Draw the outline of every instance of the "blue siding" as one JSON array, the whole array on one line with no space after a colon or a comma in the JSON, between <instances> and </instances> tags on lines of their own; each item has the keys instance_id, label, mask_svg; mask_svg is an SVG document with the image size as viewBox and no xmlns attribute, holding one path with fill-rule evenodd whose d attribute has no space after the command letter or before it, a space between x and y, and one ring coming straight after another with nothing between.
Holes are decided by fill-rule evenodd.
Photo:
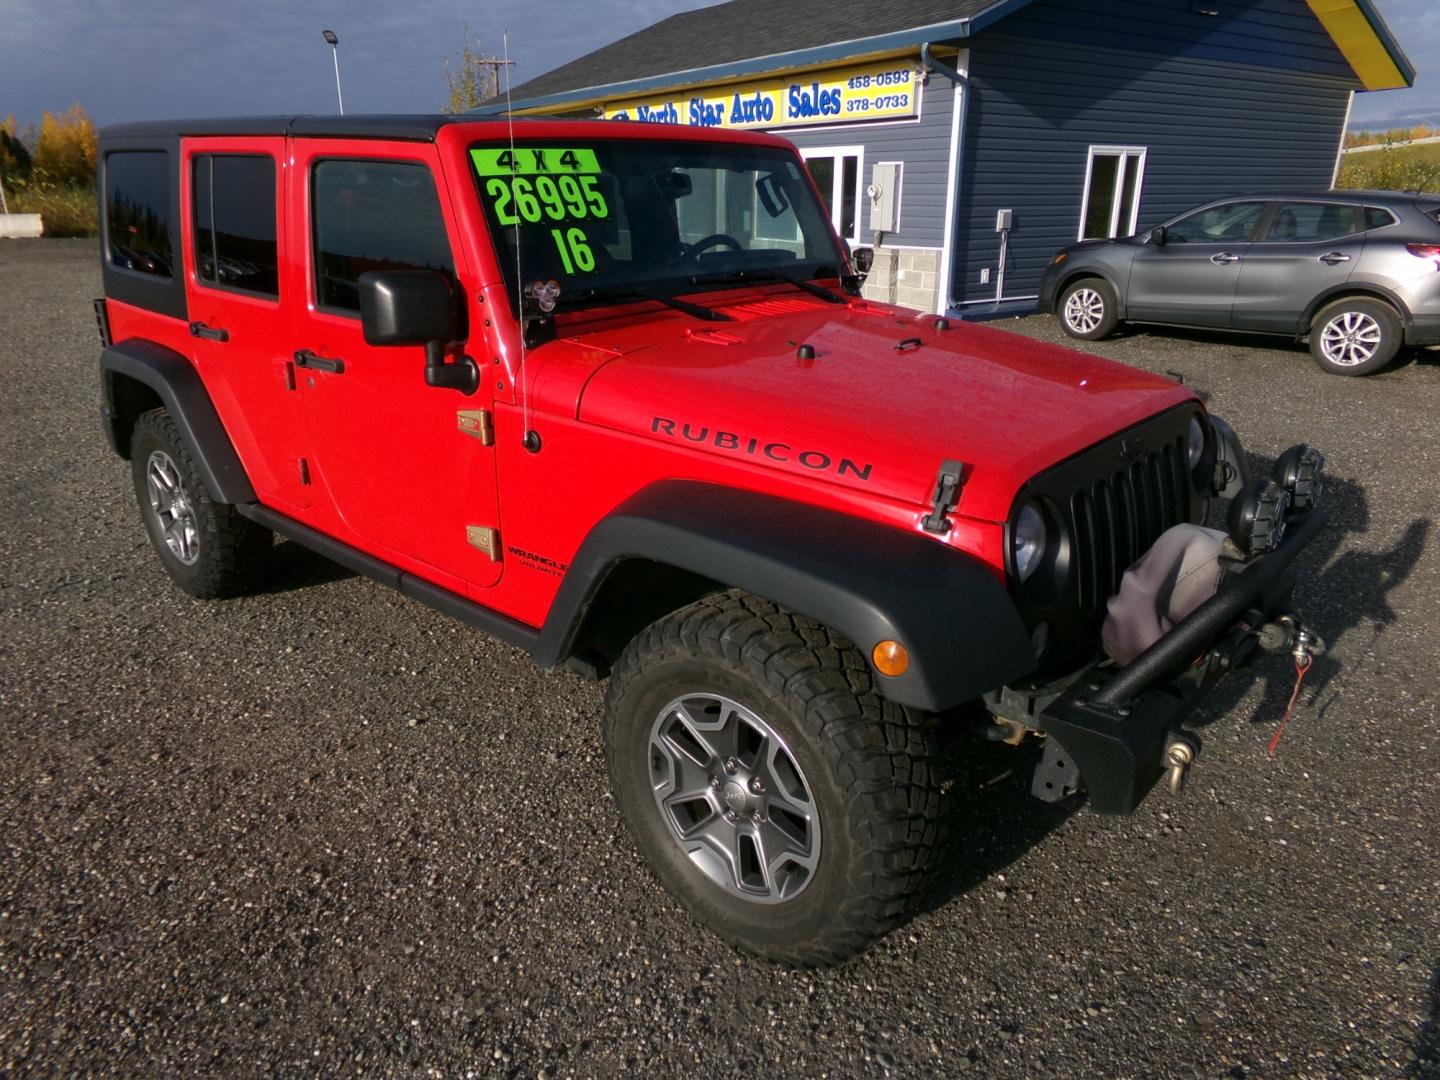
<instances>
[{"instance_id":1,"label":"blue siding","mask_svg":"<svg viewBox=\"0 0 1440 1080\"><path fill-rule=\"evenodd\" d=\"M841 125L820 130L780 129L776 131L803 149L843 145L864 145L864 172L859 189L864 208L862 234L865 243L870 243L868 199L863 192L869 184L874 164L881 161L903 161L901 218L899 232L885 236L884 246L914 246L938 248L943 245L952 116L954 103L953 82L934 74L925 86L919 123Z\"/></svg>"},{"instance_id":2,"label":"blue siding","mask_svg":"<svg viewBox=\"0 0 1440 1080\"><path fill-rule=\"evenodd\" d=\"M1033 295L1054 251L1076 241L1089 146L1122 145L1148 148L1138 223L1141 230L1209 199L1265 189L1311 190L1328 188L1354 77L1302 0L1217 0L1221 16L1192 15L1187 0L1127 0L1102 5L1074 0L1039 0L970 41L972 93L964 148L952 294L959 301L993 297L999 238L994 232L995 210L1010 207L1015 213L1007 268L1006 295ZM980 269L991 268L992 284L979 285Z\"/></svg>"}]
</instances>

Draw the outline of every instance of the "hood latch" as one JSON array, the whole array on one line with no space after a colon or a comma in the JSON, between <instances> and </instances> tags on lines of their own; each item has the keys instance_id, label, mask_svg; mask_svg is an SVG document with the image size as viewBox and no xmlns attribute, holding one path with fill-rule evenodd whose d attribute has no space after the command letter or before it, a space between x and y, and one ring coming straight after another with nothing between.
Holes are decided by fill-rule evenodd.
<instances>
[{"instance_id":1,"label":"hood latch","mask_svg":"<svg viewBox=\"0 0 1440 1080\"><path fill-rule=\"evenodd\" d=\"M939 535L946 535L953 526L947 514L954 509L958 503L968 466L962 462L954 460L945 460L940 466L931 498L933 509L922 521L922 526L926 531Z\"/></svg>"}]
</instances>

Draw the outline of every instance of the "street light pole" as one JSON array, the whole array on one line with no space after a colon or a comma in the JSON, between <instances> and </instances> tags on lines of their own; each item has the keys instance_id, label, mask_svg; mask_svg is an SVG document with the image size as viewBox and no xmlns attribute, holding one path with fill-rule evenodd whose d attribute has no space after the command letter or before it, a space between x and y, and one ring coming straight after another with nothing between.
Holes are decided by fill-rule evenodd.
<instances>
[{"instance_id":1,"label":"street light pole","mask_svg":"<svg viewBox=\"0 0 1440 1080\"><path fill-rule=\"evenodd\" d=\"M332 46L339 111L342 116L344 115L343 98L338 60L338 36L329 29L322 31L324 40Z\"/></svg>"}]
</instances>

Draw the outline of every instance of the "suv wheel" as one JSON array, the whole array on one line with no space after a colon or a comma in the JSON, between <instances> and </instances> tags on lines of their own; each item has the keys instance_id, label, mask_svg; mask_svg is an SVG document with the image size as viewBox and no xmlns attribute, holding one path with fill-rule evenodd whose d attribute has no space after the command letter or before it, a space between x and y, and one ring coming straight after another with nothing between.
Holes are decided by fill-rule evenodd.
<instances>
[{"instance_id":1,"label":"suv wheel","mask_svg":"<svg viewBox=\"0 0 1440 1080\"><path fill-rule=\"evenodd\" d=\"M1354 298L1339 301L1326 307L1316 314L1311 325L1309 344L1313 358L1322 369L1333 374L1359 376L1378 372L1393 360L1403 342L1403 328L1396 311L1384 302Z\"/></svg>"},{"instance_id":2,"label":"suv wheel","mask_svg":"<svg viewBox=\"0 0 1440 1080\"><path fill-rule=\"evenodd\" d=\"M132 475L140 510L149 538L169 576L186 592L204 599L237 595L250 589L258 577L273 541L270 532L240 516L233 506L212 502L172 419L162 408L142 414L134 426L131 443Z\"/></svg>"},{"instance_id":3,"label":"suv wheel","mask_svg":"<svg viewBox=\"0 0 1440 1080\"><path fill-rule=\"evenodd\" d=\"M1073 338L1085 340L1099 340L1111 335L1119 324L1115 292L1105 280L1093 277L1080 279L1068 285L1060 294L1058 308L1062 325L1066 333Z\"/></svg>"},{"instance_id":4,"label":"suv wheel","mask_svg":"<svg viewBox=\"0 0 1440 1080\"><path fill-rule=\"evenodd\" d=\"M653 624L630 644L615 666L606 702L606 756L618 803L644 856L661 881L700 922L747 953L797 965L833 963L855 954L909 916L923 889L938 843L942 799L933 769L933 722L879 697L863 657L820 625L752 596L733 592L702 600Z\"/></svg>"}]
</instances>

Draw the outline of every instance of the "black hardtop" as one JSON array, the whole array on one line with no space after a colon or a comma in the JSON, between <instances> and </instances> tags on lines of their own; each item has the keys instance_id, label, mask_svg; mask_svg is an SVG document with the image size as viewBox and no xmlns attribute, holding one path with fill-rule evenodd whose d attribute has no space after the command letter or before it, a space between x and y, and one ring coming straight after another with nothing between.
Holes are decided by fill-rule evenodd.
<instances>
[{"instance_id":1,"label":"black hardtop","mask_svg":"<svg viewBox=\"0 0 1440 1080\"><path fill-rule=\"evenodd\" d=\"M494 123L499 121L474 115L432 114L372 114L368 115L288 115L203 118L143 121L110 125L101 129L100 136L103 141L140 138L144 139L205 136L285 136L389 139L432 142L440 128L455 123Z\"/></svg>"}]
</instances>

